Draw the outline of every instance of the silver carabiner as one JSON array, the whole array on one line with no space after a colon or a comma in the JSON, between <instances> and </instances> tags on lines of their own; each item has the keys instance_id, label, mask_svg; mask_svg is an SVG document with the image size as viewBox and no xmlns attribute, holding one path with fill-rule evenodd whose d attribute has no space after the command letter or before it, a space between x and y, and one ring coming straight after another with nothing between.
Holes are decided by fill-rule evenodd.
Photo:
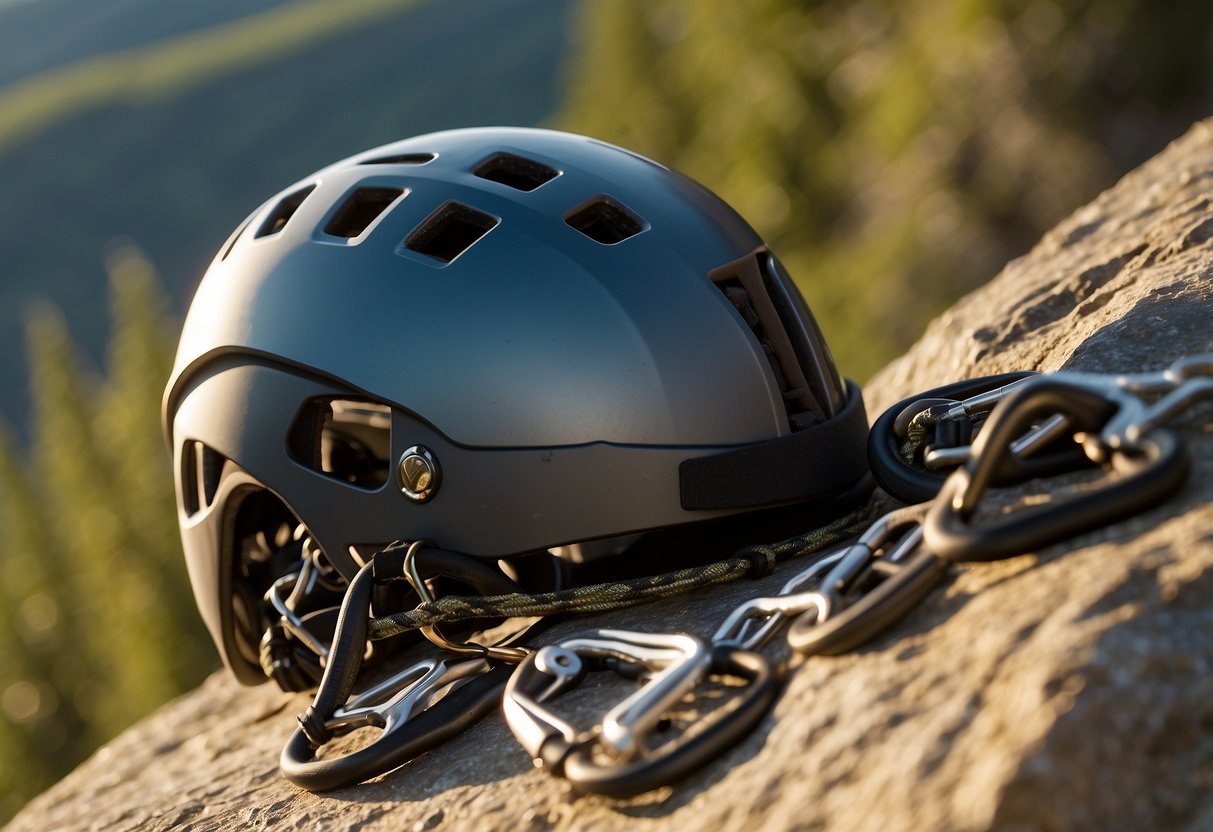
<instances>
[{"instance_id":1,"label":"silver carabiner","mask_svg":"<svg viewBox=\"0 0 1213 832\"><path fill-rule=\"evenodd\" d=\"M280 616L282 626L306 647L319 657L322 667L328 659L329 646L311 631L296 610L302 600L312 593L324 577L314 554L308 547L309 539L304 541L304 552L298 571L286 574L274 581L263 597Z\"/></svg>"},{"instance_id":2,"label":"silver carabiner","mask_svg":"<svg viewBox=\"0 0 1213 832\"><path fill-rule=\"evenodd\" d=\"M390 732L425 709L457 682L482 675L490 669L490 663L482 658L450 657L434 657L418 662L356 696L345 705L336 709L332 717L325 721L325 727L336 735L363 727L371 727Z\"/></svg>"},{"instance_id":3,"label":"silver carabiner","mask_svg":"<svg viewBox=\"0 0 1213 832\"><path fill-rule=\"evenodd\" d=\"M331 738L368 727L382 730L373 742L344 754L316 756L327 740L317 745L311 741L302 725L293 732L280 757L280 770L289 781L310 791L325 791L352 785L393 770L469 728L496 706L510 668L493 665L482 657L449 656L423 660L359 695L323 722Z\"/></svg>"},{"instance_id":4,"label":"silver carabiner","mask_svg":"<svg viewBox=\"0 0 1213 832\"><path fill-rule=\"evenodd\" d=\"M877 556L886 563L898 564L915 550L921 538L921 527L916 521L926 513L927 504L896 509L876 520L856 542L823 558L789 580L776 596L751 599L735 608L716 631L712 643L754 651L765 645L789 618L813 612L812 623L822 623L844 605L843 597L857 578L867 570ZM764 621L753 633L746 634L755 620ZM809 591L804 587L819 579L819 586ZM898 534L911 522L914 526L907 534Z\"/></svg>"},{"instance_id":5,"label":"silver carabiner","mask_svg":"<svg viewBox=\"0 0 1213 832\"><path fill-rule=\"evenodd\" d=\"M848 546L822 558L786 582L776 596L749 599L733 610L712 636L712 644L726 645L746 650L759 650L778 632L788 618L805 612L815 606L819 617L828 613L824 607L829 603L820 593L804 591L807 585L818 580L822 574L839 562L848 550ZM754 621L763 621L752 634L747 634Z\"/></svg>"},{"instance_id":6,"label":"silver carabiner","mask_svg":"<svg viewBox=\"0 0 1213 832\"><path fill-rule=\"evenodd\" d=\"M761 655L723 645L711 646L695 636L598 630L538 650L516 668L505 689L502 705L510 731L537 764L568 780L575 791L626 798L664 785L704 766L751 731L772 705L778 690L778 676ZM543 704L580 683L592 664L609 669L639 670L650 675L644 685L613 708L595 726L580 732ZM732 706L698 721L694 730L647 751L642 740L658 726L664 714L710 676L741 682L727 687L734 700Z\"/></svg>"},{"instance_id":7,"label":"silver carabiner","mask_svg":"<svg viewBox=\"0 0 1213 832\"><path fill-rule=\"evenodd\" d=\"M711 664L711 648L702 639L682 634L656 634L611 630L598 630L589 635L571 638L539 649L523 666L533 668L546 683L542 689L534 692L518 681L527 675L516 672L506 689L503 705L507 718L523 746L533 758L540 758L543 745L556 734L572 746L590 739L543 705L578 683L587 671L586 659L635 667L652 674L645 684L607 712L593 730L597 739L619 758L627 759L636 755L641 747L640 737L658 724L663 713L687 694L704 678Z\"/></svg>"}]
</instances>

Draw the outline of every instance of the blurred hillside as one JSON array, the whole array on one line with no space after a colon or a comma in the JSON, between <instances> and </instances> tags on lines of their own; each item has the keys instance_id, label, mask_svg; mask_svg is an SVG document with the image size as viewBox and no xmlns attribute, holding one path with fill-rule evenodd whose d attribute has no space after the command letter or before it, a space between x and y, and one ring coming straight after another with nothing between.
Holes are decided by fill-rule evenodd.
<instances>
[{"instance_id":1,"label":"blurred hillside","mask_svg":"<svg viewBox=\"0 0 1213 832\"><path fill-rule=\"evenodd\" d=\"M27 385L21 320L32 298L48 298L63 310L69 327L95 368L103 355L106 333L104 260L109 249L130 237L146 250L164 279L175 311L182 313L213 253L246 213L287 184L342 156L404 136L467 124L534 124L552 115L563 92L556 66L563 64L571 0L447 3L436 0L369 0L355 4L314 0L292 3L165 4L150 0L95 4L89 0L33 0L0 10L0 80L26 75L0 90L0 349L0 414L21 434L26 424ZM59 21L71 21L72 31L97 23L97 37L71 37ZM79 61L69 58L72 47L86 50ZM46 54L31 47L46 39ZM106 47L126 50L99 55Z\"/></svg>"},{"instance_id":2,"label":"blurred hillside","mask_svg":"<svg viewBox=\"0 0 1213 832\"><path fill-rule=\"evenodd\" d=\"M104 3L85 3L78 0L5 0L0 7L0 88L21 78L98 55L126 50L176 35L226 22L281 5L289 0L209 0L205 3L184 4L150 3L145 0L108 0Z\"/></svg>"}]
</instances>

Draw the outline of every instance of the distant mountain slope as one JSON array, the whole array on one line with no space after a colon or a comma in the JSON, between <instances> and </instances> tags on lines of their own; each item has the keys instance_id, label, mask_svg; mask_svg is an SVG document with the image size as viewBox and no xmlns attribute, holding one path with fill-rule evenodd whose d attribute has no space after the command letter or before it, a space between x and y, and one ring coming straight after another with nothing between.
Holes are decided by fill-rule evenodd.
<instances>
[{"instance_id":1,"label":"distant mountain slope","mask_svg":"<svg viewBox=\"0 0 1213 832\"><path fill-rule=\"evenodd\" d=\"M171 96L233 72L270 64L278 58L354 29L365 28L384 16L398 15L403 7L413 6L418 0L360 0L355 6L326 0L304 0L130 49L98 55L47 71L12 84L0 92L0 152L74 114L92 108Z\"/></svg>"},{"instance_id":2,"label":"distant mountain slope","mask_svg":"<svg viewBox=\"0 0 1213 832\"><path fill-rule=\"evenodd\" d=\"M153 0L22 0L16 3L0 3L0 87L20 78L97 55L137 47L165 38L243 17L290 2L286 0L209 0L205 2L175 3Z\"/></svg>"},{"instance_id":3,"label":"distant mountain slope","mask_svg":"<svg viewBox=\"0 0 1213 832\"><path fill-rule=\"evenodd\" d=\"M63 307L75 336L96 362L103 351L106 331L104 253L113 239L130 237L148 251L182 311L212 254L233 227L259 203L290 182L339 157L396 138L453 126L498 123L535 124L547 118L558 106L572 0L446 2L431 0L410 5L365 27L319 40L267 64L216 77L176 96L128 99L77 114L0 154L0 338L0 411L19 428L24 427L26 385L20 315L34 297L46 297Z\"/></svg>"}]
</instances>

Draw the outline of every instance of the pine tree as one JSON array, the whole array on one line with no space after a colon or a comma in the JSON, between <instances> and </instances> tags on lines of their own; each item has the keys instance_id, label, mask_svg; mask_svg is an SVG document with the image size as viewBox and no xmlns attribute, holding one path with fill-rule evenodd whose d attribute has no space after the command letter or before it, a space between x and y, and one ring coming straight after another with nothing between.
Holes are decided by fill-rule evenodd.
<instances>
[{"instance_id":1,"label":"pine tree","mask_svg":"<svg viewBox=\"0 0 1213 832\"><path fill-rule=\"evenodd\" d=\"M180 549L170 468L160 429L159 401L170 367L175 329L152 267L136 246L130 242L116 245L107 257L113 325L105 376L84 371L60 312L47 305L33 311L27 327L33 396L32 449L25 455L0 424L0 528L6 547L0 566L0 707L0 818L11 814L26 799L69 770L96 746L173 696L195 685L218 665L209 638L197 617Z\"/></svg>"},{"instance_id":2,"label":"pine tree","mask_svg":"<svg viewBox=\"0 0 1213 832\"><path fill-rule=\"evenodd\" d=\"M0 567L0 654L5 658L0 667L0 817L8 817L29 796L53 782L63 771L66 763L78 760L95 744L76 707L75 693L83 679L79 647L70 628L62 594L65 564L52 517L48 516L7 428L0 426L0 530L6 545Z\"/></svg>"},{"instance_id":3,"label":"pine tree","mask_svg":"<svg viewBox=\"0 0 1213 832\"><path fill-rule=\"evenodd\" d=\"M31 319L29 330L34 417L33 446L30 465L46 513L53 518L64 567L58 598L85 666L76 697L94 741L102 741L198 681L215 667L213 652L194 610L177 535L172 482L159 426L159 400L171 358L172 328L150 266L135 247L123 246L109 257L114 325L106 377L89 376L80 367L64 322L56 310L44 308Z\"/></svg>"},{"instance_id":4,"label":"pine tree","mask_svg":"<svg viewBox=\"0 0 1213 832\"><path fill-rule=\"evenodd\" d=\"M1070 4L940 0L935 2L758 0L745 4L720 0L630 0L582 5L566 103L557 125L629 146L702 181L736 207L770 243L800 284L845 371L861 379L908 346L928 319L1031 245L1065 214L1110 184L1117 171L1138 163L1206 111L1213 86L1213 54L1208 47L1213 5L1192 1L1163 13L1142 0Z\"/></svg>"}]
</instances>

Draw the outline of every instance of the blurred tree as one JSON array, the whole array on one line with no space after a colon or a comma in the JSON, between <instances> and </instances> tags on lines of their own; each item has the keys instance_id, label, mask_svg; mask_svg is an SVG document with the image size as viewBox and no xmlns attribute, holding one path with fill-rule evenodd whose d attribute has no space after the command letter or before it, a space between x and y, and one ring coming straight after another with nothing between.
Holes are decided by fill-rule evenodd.
<instances>
[{"instance_id":1,"label":"blurred tree","mask_svg":"<svg viewBox=\"0 0 1213 832\"><path fill-rule=\"evenodd\" d=\"M55 578L62 569L61 551L16 448L5 429L0 429L0 526L5 540L5 557L0 568L0 653L5 659L0 665L0 817L8 817L31 795L53 782L64 767L56 761L80 759L92 746L70 694L79 682L78 667Z\"/></svg>"},{"instance_id":2,"label":"blurred tree","mask_svg":"<svg viewBox=\"0 0 1213 832\"><path fill-rule=\"evenodd\" d=\"M1061 218L1209 111L1213 98L1213 4L1191 1L1162 7L1139 0L1108 0L1063 4L1047 0L869 0L805 3L794 0L759 0L744 4L715 0L620 0L584 4L566 104L557 124L640 150L704 182L728 200L763 234L799 281L846 373L864 378L913 342L927 320L965 291L984 282Z\"/></svg>"},{"instance_id":3,"label":"blurred tree","mask_svg":"<svg viewBox=\"0 0 1213 832\"><path fill-rule=\"evenodd\" d=\"M5 814L76 764L92 749L169 698L197 684L218 662L195 612L177 534L174 494L159 427L159 400L170 366L176 328L151 266L132 243L114 246L108 257L113 326L106 376L94 377L81 369L61 315L51 306L35 311L28 326L34 397L33 448L26 460L0 432L0 517L6 538L0 642L7 659L0 671L0 770L6 771Z\"/></svg>"}]
</instances>

